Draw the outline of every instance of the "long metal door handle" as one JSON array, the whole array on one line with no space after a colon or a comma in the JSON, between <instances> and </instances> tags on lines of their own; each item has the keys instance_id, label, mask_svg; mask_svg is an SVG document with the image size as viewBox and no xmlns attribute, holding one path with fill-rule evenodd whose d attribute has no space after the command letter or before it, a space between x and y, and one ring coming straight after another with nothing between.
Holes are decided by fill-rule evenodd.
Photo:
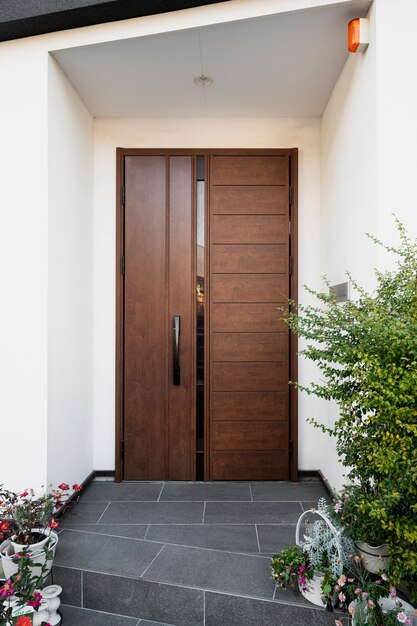
<instances>
[{"instance_id":1,"label":"long metal door handle","mask_svg":"<svg viewBox=\"0 0 417 626\"><path fill-rule=\"evenodd\" d=\"M176 315L173 318L173 332L172 339L173 343L172 347L173 353L173 384L177 386L180 385L180 370L179 353L180 347L179 343L180 331L180 316Z\"/></svg>"}]
</instances>

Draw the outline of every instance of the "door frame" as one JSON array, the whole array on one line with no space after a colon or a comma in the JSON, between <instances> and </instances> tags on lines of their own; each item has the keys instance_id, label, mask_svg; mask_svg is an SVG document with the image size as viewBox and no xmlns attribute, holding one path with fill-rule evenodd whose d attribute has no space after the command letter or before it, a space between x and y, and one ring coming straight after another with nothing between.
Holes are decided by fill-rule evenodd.
<instances>
[{"instance_id":1,"label":"door frame","mask_svg":"<svg viewBox=\"0 0 417 626\"><path fill-rule=\"evenodd\" d=\"M298 294L298 148L286 149L207 149L170 149L166 148L136 149L118 147L116 152L116 279L115 388L115 480L120 483L123 479L123 427L124 405L123 387L124 373L124 283L123 279L124 239L124 156L204 156L208 157L217 155L256 156L290 156L290 175L289 186L290 190L289 209L290 220L289 239L289 246L291 261L291 270L289 278L290 298L297 302ZM292 384L289 388L289 479L294 482L298 480L298 395L296 387ZM290 332L289 380L298 380L297 336ZM208 432L205 438L205 465L207 474L209 447ZM208 245L205 263L207 268L209 262L208 255L209 247ZM209 200L208 197L209 185L207 185L206 204ZM208 360L208 351L205 349L205 359ZM210 233L206 227L206 238ZM209 213L206 209L206 220ZM206 412L206 425L208 421Z\"/></svg>"}]
</instances>

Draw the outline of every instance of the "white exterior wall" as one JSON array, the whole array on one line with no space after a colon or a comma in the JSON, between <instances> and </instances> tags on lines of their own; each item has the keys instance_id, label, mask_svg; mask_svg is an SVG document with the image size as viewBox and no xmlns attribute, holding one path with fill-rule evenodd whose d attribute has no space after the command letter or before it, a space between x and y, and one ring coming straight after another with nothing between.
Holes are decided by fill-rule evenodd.
<instances>
[{"instance_id":1,"label":"white exterior wall","mask_svg":"<svg viewBox=\"0 0 417 626\"><path fill-rule=\"evenodd\" d=\"M47 481L56 485L63 481L71 484L82 482L93 470L93 234L93 119L53 58L49 58L48 100L48 187L49 191L48 214L48 436Z\"/></svg>"},{"instance_id":2,"label":"white exterior wall","mask_svg":"<svg viewBox=\"0 0 417 626\"><path fill-rule=\"evenodd\" d=\"M417 83L415 79L415 69L417 62L417 53L415 43L415 26L417 22L417 3L413 0L377 0L376 8L377 82L377 138L378 214L378 237L385 242L394 244L397 240L393 226L393 213L403 222L412 236L417 237L417 188L416 183L417 107ZM378 250L378 266L383 267L392 267L393 257L380 250Z\"/></svg>"},{"instance_id":3,"label":"white exterior wall","mask_svg":"<svg viewBox=\"0 0 417 626\"><path fill-rule=\"evenodd\" d=\"M95 469L114 469L115 427L115 249L115 222L116 172L115 147L134 148L290 148L299 147L299 270L300 284L306 283L317 286L320 273L320 232L320 119L248 119L215 118L181 119L106 119L95 120L94 189L94 335L95 357L94 380L94 421L95 443L94 449ZM299 449L301 469L315 469L319 468L322 454L319 446L320 434L305 423L306 417L314 414L315 399L301 397L299 411L300 442ZM300 363L300 380L310 380L313 374L310 364Z\"/></svg>"},{"instance_id":4,"label":"white exterior wall","mask_svg":"<svg viewBox=\"0 0 417 626\"><path fill-rule=\"evenodd\" d=\"M322 119L321 174L321 275L327 275L333 285L347 281L347 270L367 288L373 288L373 270L377 261L376 249L366 236L366 232L377 234L376 163L376 56L375 33L375 9L370 13L371 27L371 44L365 54L359 53L350 55L341 73ZM332 486L339 489L342 485L344 468L339 465L334 441L322 434L320 444L322 454L320 468ZM338 415L337 405L322 401L319 417L327 426L333 424Z\"/></svg>"},{"instance_id":5,"label":"white exterior wall","mask_svg":"<svg viewBox=\"0 0 417 626\"><path fill-rule=\"evenodd\" d=\"M47 220L47 65L43 55L18 42L9 42L0 46L1 95L0 100L0 170L1 174L0 195L0 266L2 291L0 313L0 415L1 430L0 481L10 488L20 489L30 485L39 486L46 483L47 427L46 421L47 399Z\"/></svg>"}]
</instances>

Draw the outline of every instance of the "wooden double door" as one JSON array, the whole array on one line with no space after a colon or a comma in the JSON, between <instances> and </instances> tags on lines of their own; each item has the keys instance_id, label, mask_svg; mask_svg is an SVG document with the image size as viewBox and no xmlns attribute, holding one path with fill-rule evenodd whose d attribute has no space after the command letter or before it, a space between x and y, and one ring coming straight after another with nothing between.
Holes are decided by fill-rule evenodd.
<instances>
[{"instance_id":1,"label":"wooden double door","mask_svg":"<svg viewBox=\"0 0 417 626\"><path fill-rule=\"evenodd\" d=\"M295 342L280 320L279 307L288 308L288 297L296 297L296 150L175 150L170 151L118 149L117 328L117 366L116 473L118 480L283 480L296 477L296 396L288 382L296 377Z\"/></svg>"}]
</instances>

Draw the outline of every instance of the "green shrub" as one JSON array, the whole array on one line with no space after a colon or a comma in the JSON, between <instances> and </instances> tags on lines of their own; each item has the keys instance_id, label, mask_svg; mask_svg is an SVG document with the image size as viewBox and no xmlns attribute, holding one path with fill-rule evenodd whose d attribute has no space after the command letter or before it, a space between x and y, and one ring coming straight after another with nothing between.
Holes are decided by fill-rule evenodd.
<instances>
[{"instance_id":1,"label":"green shrub","mask_svg":"<svg viewBox=\"0 0 417 626\"><path fill-rule=\"evenodd\" d=\"M364 494L358 505L370 524L375 524L387 540L390 550L390 575L394 583L405 577L410 583L417 578L417 242L410 239L401 223L396 220L400 241L398 248L388 247L372 236L373 242L396 255L396 270L383 272L376 271L376 290L370 294L349 276L359 296L358 300L339 305L331 293L329 282L325 279L326 293L308 289L318 300L317 306L292 304L293 309L286 318L289 328L310 343L300 354L316 363L324 375L324 382L313 382L308 386L296 385L309 394L338 402L339 414L330 428L313 418L310 422L335 438L337 449L351 483L359 485Z\"/></svg>"}]
</instances>

